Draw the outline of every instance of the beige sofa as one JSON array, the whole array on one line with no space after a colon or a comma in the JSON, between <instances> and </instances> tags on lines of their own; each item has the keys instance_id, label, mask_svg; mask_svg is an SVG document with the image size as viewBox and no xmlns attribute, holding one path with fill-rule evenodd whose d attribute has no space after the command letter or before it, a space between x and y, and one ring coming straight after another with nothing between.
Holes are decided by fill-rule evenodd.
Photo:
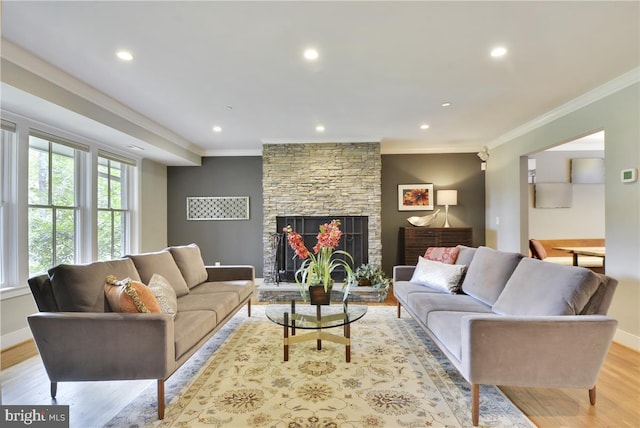
<instances>
[{"instance_id":1,"label":"beige sofa","mask_svg":"<svg viewBox=\"0 0 640 428\"><path fill-rule=\"evenodd\" d=\"M591 404L595 404L595 383L617 327L617 321L606 315L617 284L616 280L581 267L565 266L484 247L474 248L458 246L459 254L454 265L443 266L434 262L425 263L417 274L415 266L394 266L394 294L398 302L398 318L402 307L416 320L472 387L472 423L478 426L480 402L479 389L480 384L528 387L567 388L588 388ZM463 273L460 291L443 290L442 284L451 285L461 278L450 273Z\"/></svg>"},{"instance_id":2,"label":"beige sofa","mask_svg":"<svg viewBox=\"0 0 640 428\"><path fill-rule=\"evenodd\" d=\"M254 268L250 266L205 266L198 247L193 245L172 247L159 252L133 255L121 259L80 265L59 265L49 270L48 274L29 279L29 284L40 312L28 317L28 322L51 383L51 394L54 399L57 391L57 382L115 380L157 379L158 405L158 418L163 419L165 410L164 381L191 356L239 310L246 304L249 316L254 288ZM177 310L173 313L131 313L113 312L105 296L106 278L111 275L119 279L129 278L147 284L155 273L165 279L176 294Z\"/></svg>"}]
</instances>

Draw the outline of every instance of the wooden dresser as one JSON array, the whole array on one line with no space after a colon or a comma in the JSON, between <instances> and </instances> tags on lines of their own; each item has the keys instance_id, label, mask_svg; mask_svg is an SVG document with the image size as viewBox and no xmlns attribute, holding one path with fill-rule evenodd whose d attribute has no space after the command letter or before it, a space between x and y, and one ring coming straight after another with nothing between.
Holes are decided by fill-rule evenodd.
<instances>
[{"instance_id":1,"label":"wooden dresser","mask_svg":"<svg viewBox=\"0 0 640 428\"><path fill-rule=\"evenodd\" d=\"M400 263L407 265L416 265L418 260L418 256L423 256L428 247L450 247L458 245L472 246L472 227L466 227L435 228L431 227L400 227L399 238Z\"/></svg>"}]
</instances>

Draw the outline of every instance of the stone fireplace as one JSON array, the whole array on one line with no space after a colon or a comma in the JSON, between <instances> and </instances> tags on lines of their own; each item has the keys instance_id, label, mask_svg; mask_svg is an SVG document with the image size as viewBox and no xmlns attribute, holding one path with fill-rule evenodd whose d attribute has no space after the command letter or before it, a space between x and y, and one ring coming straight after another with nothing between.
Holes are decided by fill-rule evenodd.
<instances>
[{"instance_id":1,"label":"stone fireplace","mask_svg":"<svg viewBox=\"0 0 640 428\"><path fill-rule=\"evenodd\" d=\"M263 227L264 273L265 281L274 280L278 274L275 264L278 247L274 244L278 227L278 218L306 217L333 218L366 217L366 255L362 255L364 261L381 265L381 160L379 143L314 143L312 144L267 144L263 146L263 198L264 220Z\"/></svg>"}]
</instances>

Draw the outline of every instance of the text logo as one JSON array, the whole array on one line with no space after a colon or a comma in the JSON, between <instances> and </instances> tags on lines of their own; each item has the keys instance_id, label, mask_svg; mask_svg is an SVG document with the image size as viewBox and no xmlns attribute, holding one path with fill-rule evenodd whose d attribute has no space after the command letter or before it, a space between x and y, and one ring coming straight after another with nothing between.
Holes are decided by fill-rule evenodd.
<instances>
[{"instance_id":1,"label":"text logo","mask_svg":"<svg viewBox=\"0 0 640 428\"><path fill-rule=\"evenodd\" d=\"M11 405L9 406L0 406L0 425L7 428L20 427L47 428L69 428L69 406L65 405L57 406L42 406L20 405Z\"/></svg>"}]
</instances>

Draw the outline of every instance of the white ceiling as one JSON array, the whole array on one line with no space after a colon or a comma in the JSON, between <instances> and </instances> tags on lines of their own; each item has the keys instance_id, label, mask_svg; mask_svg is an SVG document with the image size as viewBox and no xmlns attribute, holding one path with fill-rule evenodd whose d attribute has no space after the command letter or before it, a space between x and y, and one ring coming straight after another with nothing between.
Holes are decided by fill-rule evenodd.
<instances>
[{"instance_id":1,"label":"white ceiling","mask_svg":"<svg viewBox=\"0 0 640 428\"><path fill-rule=\"evenodd\" d=\"M92 111L42 115L56 126L111 143L126 133L140 141L142 128L162 137L161 144L141 143L151 158L155 146L168 152L170 144L197 155L260 154L263 142L382 141L384 152L476 151L512 130L633 69L640 65L640 2L598 2L392 2L284 2L56 1L34 2L2 0L2 32L3 48L16 46L55 67L50 69L35 61L22 61L20 66L42 77L57 74L60 85L140 127L122 126L102 137L101 126L91 126L103 117ZM10 88L4 83L1 107L21 114L38 103L21 88ZM136 58L128 64L115 58L116 49L129 48ZM321 57L311 64L301 54L309 45L317 48ZM499 43L509 49L502 59L492 59L488 52ZM79 130L79 113L91 119ZM182 154L162 160L179 165ZM327 128L321 135L314 130L319 123ZM222 126L222 133L211 132L214 125ZM422 122L431 125L427 131L419 128ZM440 106L445 100L454 103L448 108ZM76 79L60 78L65 73Z\"/></svg>"}]
</instances>

